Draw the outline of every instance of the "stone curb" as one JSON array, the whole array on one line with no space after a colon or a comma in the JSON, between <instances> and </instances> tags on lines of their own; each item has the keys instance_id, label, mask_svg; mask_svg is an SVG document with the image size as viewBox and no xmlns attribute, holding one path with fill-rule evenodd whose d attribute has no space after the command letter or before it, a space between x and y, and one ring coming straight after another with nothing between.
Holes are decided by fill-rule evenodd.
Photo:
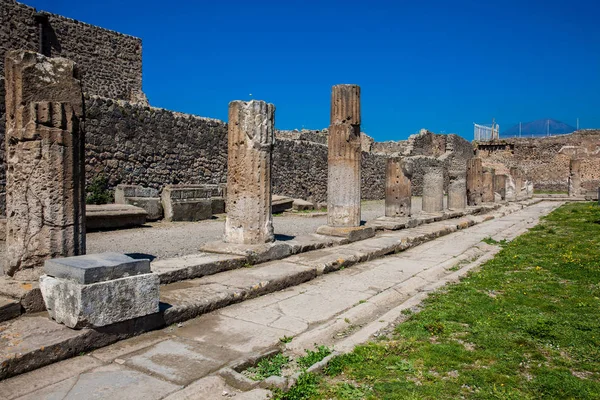
<instances>
[{"instance_id":1,"label":"stone curb","mask_svg":"<svg viewBox=\"0 0 600 400\"><path fill-rule=\"evenodd\" d=\"M84 329L75 332L42 316L34 316L26 319L18 318L3 324L4 332L9 332L26 337L29 330L45 321L58 333L55 337L48 337L48 343L44 343L36 336L35 345L14 348L13 352L1 351L0 380L47 365L148 331L162 328L173 323L184 321L214 310L255 297L283 289L315 278L321 273L326 273L409 248L460 229L493 219L493 215L484 214L460 218L456 221L455 228L427 225L419 226L414 232L400 231L382 235L352 244L338 246L334 249L323 249L334 253L326 261L305 265L287 260L268 263L252 268L243 268L197 279L161 286L161 291L173 285L198 283L199 287L214 287L212 296L202 294L197 301L189 301L176 305L161 303L161 311L156 314L112 325L103 329ZM370 241L380 240L390 235L396 235L396 243L392 243L387 246L365 249ZM506 207L505 213L511 213L542 200L516 203ZM229 282L238 275L246 276L249 281L237 286L225 286L218 281ZM263 278L260 274L270 270L279 272L275 279ZM348 246L364 247L359 251L349 249ZM344 254L345 259L336 259L336 253ZM182 289L187 297L190 293Z\"/></svg>"}]
</instances>

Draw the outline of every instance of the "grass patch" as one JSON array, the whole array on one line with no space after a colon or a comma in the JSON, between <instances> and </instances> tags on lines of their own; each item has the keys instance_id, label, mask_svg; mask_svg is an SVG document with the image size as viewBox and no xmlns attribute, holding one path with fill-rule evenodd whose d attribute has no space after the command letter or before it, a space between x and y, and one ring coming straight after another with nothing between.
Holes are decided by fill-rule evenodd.
<instances>
[{"instance_id":1,"label":"grass patch","mask_svg":"<svg viewBox=\"0 0 600 400\"><path fill-rule=\"evenodd\" d=\"M498 241L490 237L486 237L481 241L489 245L495 245L503 247L506 246L507 242L506 238L499 241Z\"/></svg>"},{"instance_id":2,"label":"grass patch","mask_svg":"<svg viewBox=\"0 0 600 400\"><path fill-rule=\"evenodd\" d=\"M331 349L324 345L321 345L316 348L316 351L306 350L306 355L298 358L296 361L301 368L305 369L322 360L333 352Z\"/></svg>"},{"instance_id":3,"label":"grass patch","mask_svg":"<svg viewBox=\"0 0 600 400\"><path fill-rule=\"evenodd\" d=\"M245 372L250 379L258 381L262 380L274 375L277 376L281 376L282 370L290 361L289 357L285 356L282 354L277 354L270 357L263 358L259 361L256 366L247 368Z\"/></svg>"},{"instance_id":4,"label":"grass patch","mask_svg":"<svg viewBox=\"0 0 600 400\"><path fill-rule=\"evenodd\" d=\"M460 398L483 399L600 399L600 208L592 203L566 204L552 213L527 233L504 245L495 258L485 263L479 271L470 274L462 281L430 296L425 302L421 312L409 316L407 321L397 326L389 338L357 347L353 352L333 358L322 374L309 376L289 394L277 394L279 399L441 399Z\"/></svg>"}]
</instances>

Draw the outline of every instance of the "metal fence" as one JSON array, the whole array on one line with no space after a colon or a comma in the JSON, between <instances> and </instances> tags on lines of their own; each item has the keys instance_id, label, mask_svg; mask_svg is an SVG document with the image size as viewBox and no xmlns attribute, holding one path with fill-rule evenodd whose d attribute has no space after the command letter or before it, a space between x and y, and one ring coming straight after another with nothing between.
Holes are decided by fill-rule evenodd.
<instances>
[{"instance_id":1,"label":"metal fence","mask_svg":"<svg viewBox=\"0 0 600 400\"><path fill-rule=\"evenodd\" d=\"M478 124L474 123L474 140L479 142L495 140L499 139L499 124Z\"/></svg>"}]
</instances>

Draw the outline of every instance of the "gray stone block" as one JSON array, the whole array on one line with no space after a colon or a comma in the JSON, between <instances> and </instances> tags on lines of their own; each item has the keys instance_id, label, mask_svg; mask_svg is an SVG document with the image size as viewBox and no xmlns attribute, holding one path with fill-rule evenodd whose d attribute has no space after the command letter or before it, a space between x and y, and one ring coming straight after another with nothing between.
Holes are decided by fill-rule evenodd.
<instances>
[{"instance_id":1,"label":"gray stone block","mask_svg":"<svg viewBox=\"0 0 600 400\"><path fill-rule=\"evenodd\" d=\"M163 209L160 197L129 197L125 199L126 204L127 204L142 208L148 213L146 219L150 221L155 221L163 218Z\"/></svg>"},{"instance_id":2,"label":"gray stone block","mask_svg":"<svg viewBox=\"0 0 600 400\"><path fill-rule=\"evenodd\" d=\"M225 205L225 199L222 197L213 197L212 199L211 197L212 205L212 214L221 214L226 212Z\"/></svg>"},{"instance_id":3,"label":"gray stone block","mask_svg":"<svg viewBox=\"0 0 600 400\"><path fill-rule=\"evenodd\" d=\"M137 260L123 254L106 252L108 253L95 254L46 260L44 267L44 272L49 276L61 279L67 279L80 284L88 284L112 280L135 275L147 274L151 272L150 265L150 261L146 259Z\"/></svg>"},{"instance_id":4,"label":"gray stone block","mask_svg":"<svg viewBox=\"0 0 600 400\"><path fill-rule=\"evenodd\" d=\"M85 285L66 279L59 279L46 275L40 276L40 288L50 317L56 321L74 329L79 329L85 327L101 327L159 312L159 277L155 274L144 274Z\"/></svg>"}]
</instances>

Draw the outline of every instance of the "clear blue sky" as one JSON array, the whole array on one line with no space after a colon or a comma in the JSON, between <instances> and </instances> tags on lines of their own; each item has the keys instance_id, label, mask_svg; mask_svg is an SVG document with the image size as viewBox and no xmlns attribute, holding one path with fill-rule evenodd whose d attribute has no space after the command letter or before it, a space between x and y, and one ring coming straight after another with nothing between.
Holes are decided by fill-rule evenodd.
<instances>
[{"instance_id":1,"label":"clear blue sky","mask_svg":"<svg viewBox=\"0 0 600 400\"><path fill-rule=\"evenodd\" d=\"M554 118L573 125L578 116L582 127L600 127L600 0L532 1L495 0L453 1L252 0L172 1L141 0L20 0L33 7L143 38L143 87L152 105L178 111L227 120L227 102L237 99L260 99L276 104L276 126L280 129L308 128L319 129L329 125L330 86L341 83L356 83L362 87L362 130L380 141L403 139L423 127L436 132L457 133L472 139L472 122L490 123L493 117L504 129L509 124L544 118Z\"/></svg>"}]
</instances>

